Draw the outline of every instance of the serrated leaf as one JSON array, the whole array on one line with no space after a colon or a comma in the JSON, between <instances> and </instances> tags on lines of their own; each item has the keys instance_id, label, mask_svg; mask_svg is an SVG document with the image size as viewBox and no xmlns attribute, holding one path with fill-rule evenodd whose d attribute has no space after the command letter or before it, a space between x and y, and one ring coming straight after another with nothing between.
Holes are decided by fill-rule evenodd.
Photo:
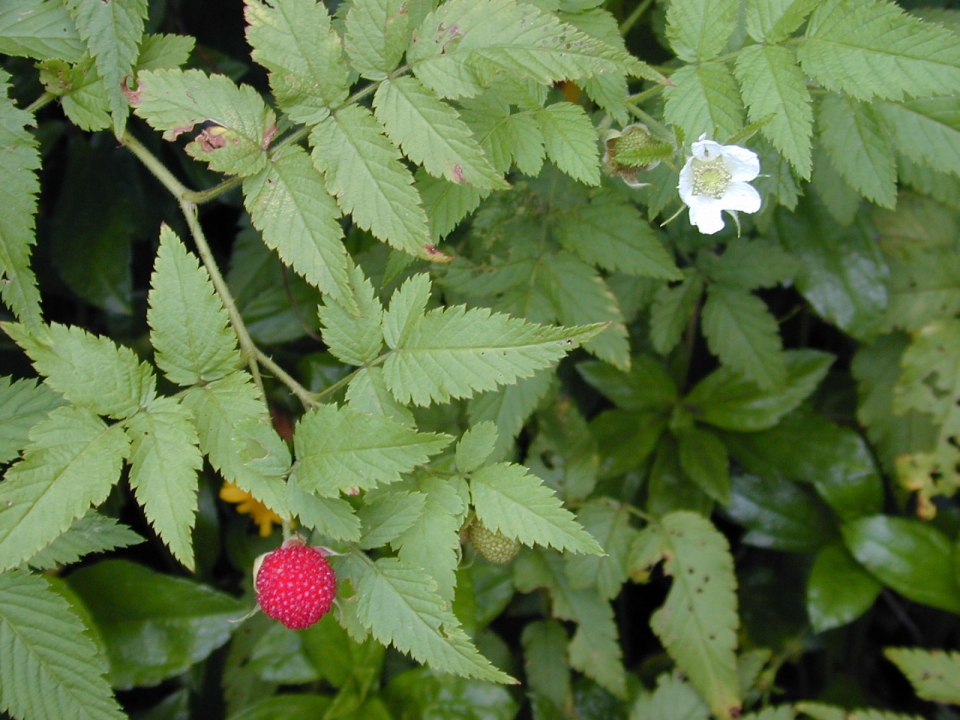
<instances>
[{"instance_id":1,"label":"serrated leaf","mask_svg":"<svg viewBox=\"0 0 960 720\"><path fill-rule=\"evenodd\" d=\"M243 187L245 204L255 227L261 231L265 245L278 251L282 260L323 292L329 294L354 314L357 310L352 297L350 282L350 261L341 240L344 231L339 223L340 211L333 199L326 192L323 176L318 172L303 149L295 145L288 145L272 156L264 171L244 179Z\"/></svg>"},{"instance_id":2,"label":"serrated leaf","mask_svg":"<svg viewBox=\"0 0 960 720\"><path fill-rule=\"evenodd\" d=\"M722 504L729 504L731 495L730 484L729 457L725 444L712 432L692 426L678 433L679 455L680 464L685 474L709 496Z\"/></svg>"},{"instance_id":3,"label":"serrated leaf","mask_svg":"<svg viewBox=\"0 0 960 720\"><path fill-rule=\"evenodd\" d=\"M430 299L432 288L429 275L425 273L420 273L409 278L392 294L389 306L383 314L383 336L388 346L393 350L408 341L411 334L420 322Z\"/></svg>"},{"instance_id":4,"label":"serrated leaf","mask_svg":"<svg viewBox=\"0 0 960 720\"><path fill-rule=\"evenodd\" d=\"M144 542L143 538L125 525L118 523L115 519L102 515L94 510L90 510L83 516L74 521L68 529L26 562L30 567L40 570L46 570L74 563L86 555L134 545Z\"/></svg>"},{"instance_id":5,"label":"serrated leaf","mask_svg":"<svg viewBox=\"0 0 960 720\"><path fill-rule=\"evenodd\" d=\"M266 149L276 131L276 117L253 88L246 85L238 87L225 75L207 75L198 70L158 70L139 73L134 105L136 113L155 129L163 131L164 140L172 141L184 133L191 132L195 125L210 123L184 148L192 157L207 162L212 170L240 176L254 175L267 166Z\"/></svg>"},{"instance_id":6,"label":"serrated leaf","mask_svg":"<svg viewBox=\"0 0 960 720\"><path fill-rule=\"evenodd\" d=\"M754 45L743 49L738 55L735 70L747 107L749 120L753 123L772 115L772 119L761 127L761 131L791 164L802 179L809 179L811 174L811 138L813 130L813 115L810 95L806 85L806 77L797 64L795 57L789 49L779 46Z\"/></svg>"},{"instance_id":7,"label":"serrated leaf","mask_svg":"<svg viewBox=\"0 0 960 720\"><path fill-rule=\"evenodd\" d=\"M380 353L383 343L383 332L381 328L383 309L370 282L359 267L355 266L349 270L349 280L352 292L348 299L351 305L356 308L356 313L351 313L336 301L325 298L319 309L323 340L332 354L343 362L356 366L362 366L373 361Z\"/></svg>"},{"instance_id":8,"label":"serrated leaf","mask_svg":"<svg viewBox=\"0 0 960 720\"><path fill-rule=\"evenodd\" d=\"M521 635L526 679L532 691L549 699L555 707L566 707L572 700L571 675L568 656L568 639L566 631L561 623L554 619L532 621L525 626Z\"/></svg>"},{"instance_id":9,"label":"serrated leaf","mask_svg":"<svg viewBox=\"0 0 960 720\"><path fill-rule=\"evenodd\" d=\"M884 655L906 675L918 696L925 700L942 703L960 704L960 653L935 650L931 651L914 648L885 648Z\"/></svg>"},{"instance_id":10,"label":"serrated leaf","mask_svg":"<svg viewBox=\"0 0 960 720\"><path fill-rule=\"evenodd\" d=\"M35 241L34 231L39 185L36 173L40 166L40 157L37 141L24 127L35 123L33 115L17 108L7 95L10 76L6 71L0 70L0 135L0 201L5 209L0 215L0 274L5 280L0 286L0 296L21 321L35 326L41 321L40 298L34 274L30 266L31 248Z\"/></svg>"},{"instance_id":11,"label":"serrated leaf","mask_svg":"<svg viewBox=\"0 0 960 720\"><path fill-rule=\"evenodd\" d=\"M421 165L430 174L456 184L467 183L481 190L504 189L510 187L489 162L469 129L453 108L445 103L413 77L401 77L382 82L376 92L373 103L377 119L382 123L388 136L404 153L413 162Z\"/></svg>"},{"instance_id":12,"label":"serrated leaf","mask_svg":"<svg viewBox=\"0 0 960 720\"><path fill-rule=\"evenodd\" d=\"M156 351L155 361L169 380L183 386L219 379L236 369L242 362L237 346L237 337L230 327L227 313L215 291L208 273L168 226L163 224L148 297L149 306L147 320L151 328L151 343Z\"/></svg>"},{"instance_id":13,"label":"serrated leaf","mask_svg":"<svg viewBox=\"0 0 960 720\"><path fill-rule=\"evenodd\" d=\"M55 0L0 0L0 53L44 60L54 58L73 63L80 61L85 49L72 19L63 5Z\"/></svg>"},{"instance_id":14,"label":"serrated leaf","mask_svg":"<svg viewBox=\"0 0 960 720\"><path fill-rule=\"evenodd\" d=\"M605 202L576 206L567 214L562 215L555 227L560 241L568 250L577 254L586 262L598 265L606 270L669 280L682 280L682 275L663 245L661 238L633 205L625 202Z\"/></svg>"},{"instance_id":15,"label":"serrated leaf","mask_svg":"<svg viewBox=\"0 0 960 720\"><path fill-rule=\"evenodd\" d=\"M386 79L389 72L395 69L405 51L410 21L410 12L403 0L355 0L346 15L344 43L353 68L362 76L375 81Z\"/></svg>"},{"instance_id":16,"label":"serrated leaf","mask_svg":"<svg viewBox=\"0 0 960 720\"><path fill-rule=\"evenodd\" d=\"M388 389L384 380L382 368L378 367L365 367L360 369L348 385L345 397L346 402L353 408L371 415L388 417L402 424L412 427L416 425L414 417L410 410L396 401Z\"/></svg>"},{"instance_id":17,"label":"serrated leaf","mask_svg":"<svg viewBox=\"0 0 960 720\"><path fill-rule=\"evenodd\" d=\"M743 374L746 379L753 380L761 389L770 390L782 387L787 378L787 373L778 324L763 301L749 292L718 285L710 285L703 311L703 331L711 351L718 356L723 364Z\"/></svg>"},{"instance_id":18,"label":"serrated leaf","mask_svg":"<svg viewBox=\"0 0 960 720\"><path fill-rule=\"evenodd\" d=\"M736 579L733 570L733 561L726 538L706 519L694 513L682 511L665 516L658 524L651 526L659 536L665 561L663 570L674 579L664 605L651 617L651 626L679 667L690 679L715 714L728 720L739 715L740 704L735 652L737 642L736 633L739 622L737 615Z\"/></svg>"},{"instance_id":19,"label":"serrated leaf","mask_svg":"<svg viewBox=\"0 0 960 720\"><path fill-rule=\"evenodd\" d=\"M493 667L476 649L461 628L457 619L436 593L436 585L432 578L421 568L398 559L386 558L373 563L365 561L357 586L359 620L381 643L394 645L397 649L434 668L462 676L503 683L515 682L509 676ZM388 614L381 610L385 607L392 609Z\"/></svg>"},{"instance_id":20,"label":"serrated leaf","mask_svg":"<svg viewBox=\"0 0 960 720\"><path fill-rule=\"evenodd\" d=\"M137 70L174 69L186 64L192 51L195 49L196 39L190 36L167 34L150 34L143 37L137 62Z\"/></svg>"},{"instance_id":21,"label":"serrated leaf","mask_svg":"<svg viewBox=\"0 0 960 720\"><path fill-rule=\"evenodd\" d=\"M954 97L940 97L906 101L901 103L878 102L872 106L886 128L892 131L893 142L898 151L915 162L927 165L941 172L960 175L960 101Z\"/></svg>"},{"instance_id":22,"label":"serrated leaf","mask_svg":"<svg viewBox=\"0 0 960 720\"><path fill-rule=\"evenodd\" d=\"M474 424L461 438L456 447L455 459L457 468L460 472L467 473L477 469L484 463L496 447L498 435L497 426L491 421Z\"/></svg>"},{"instance_id":23,"label":"serrated leaf","mask_svg":"<svg viewBox=\"0 0 960 720\"><path fill-rule=\"evenodd\" d=\"M769 288L786 283L802 270L801 264L777 244L760 240L750 240L738 238L730 241L719 261L706 267L709 277L715 282L750 290L761 288ZM713 254L707 254L708 259Z\"/></svg>"},{"instance_id":24,"label":"serrated leaf","mask_svg":"<svg viewBox=\"0 0 960 720\"><path fill-rule=\"evenodd\" d=\"M547 156L562 172L585 184L595 186L600 185L599 154L596 132L590 119L582 107L566 102L556 102L536 112L535 117L541 131Z\"/></svg>"},{"instance_id":25,"label":"serrated leaf","mask_svg":"<svg viewBox=\"0 0 960 720\"><path fill-rule=\"evenodd\" d=\"M498 93L492 90L483 96L463 103L462 119L470 126L492 164L499 172L506 172L515 161L519 171L532 177L539 175L545 156L543 134L537 121L535 111L525 110L511 114L510 103Z\"/></svg>"},{"instance_id":26,"label":"serrated leaf","mask_svg":"<svg viewBox=\"0 0 960 720\"><path fill-rule=\"evenodd\" d=\"M358 515L361 522L361 538L357 546L362 549L369 549L381 547L395 540L413 525L422 514L427 499L425 494L414 491L385 491L366 496L364 507L359 508Z\"/></svg>"},{"instance_id":27,"label":"serrated leaf","mask_svg":"<svg viewBox=\"0 0 960 720\"><path fill-rule=\"evenodd\" d=\"M445 601L453 602L456 588L456 573L461 554L459 534L460 527L467 510L467 503L461 496L456 486L448 480L434 477L419 477L416 484L420 492L426 496L426 503L418 519L392 544L399 547L399 558L422 568L436 581L438 595Z\"/></svg>"},{"instance_id":28,"label":"serrated leaf","mask_svg":"<svg viewBox=\"0 0 960 720\"><path fill-rule=\"evenodd\" d=\"M358 542L361 534L361 523L350 503L341 498L322 498L301 489L294 478L288 482L288 497L290 505L302 524L324 535L350 543Z\"/></svg>"},{"instance_id":29,"label":"serrated leaf","mask_svg":"<svg viewBox=\"0 0 960 720\"><path fill-rule=\"evenodd\" d=\"M445 4L424 19L407 52L407 59L418 79L444 98L474 97L500 73L548 85L560 80L571 80L603 73L627 73L659 82L663 78L648 66L625 52L559 21L555 16L542 13L535 5L514 3L507 0L456 0ZM491 80L482 84L480 75Z\"/></svg>"},{"instance_id":30,"label":"serrated leaf","mask_svg":"<svg viewBox=\"0 0 960 720\"><path fill-rule=\"evenodd\" d=\"M269 0L269 4L258 0L245 0L246 37L253 50L250 57L270 71L270 85L279 106L294 122L312 125L322 120L346 99L349 87L348 68L342 54L341 41L331 26L330 17L324 4L315 0Z\"/></svg>"},{"instance_id":31,"label":"serrated leaf","mask_svg":"<svg viewBox=\"0 0 960 720\"><path fill-rule=\"evenodd\" d=\"M681 128L687 138L695 139L703 134L722 141L739 132L743 126L743 106L734 77L726 65L720 62L709 61L705 63L681 67L670 78L674 86L666 88L664 92L665 97L664 116L666 121Z\"/></svg>"},{"instance_id":32,"label":"serrated leaf","mask_svg":"<svg viewBox=\"0 0 960 720\"><path fill-rule=\"evenodd\" d=\"M853 99L830 93L821 99L818 116L818 124L821 140L835 168L848 183L866 197L884 207L893 208L896 202L896 163L894 154L880 120L871 106Z\"/></svg>"},{"instance_id":33,"label":"serrated leaf","mask_svg":"<svg viewBox=\"0 0 960 720\"><path fill-rule=\"evenodd\" d=\"M567 353L599 332L603 327L591 326L579 328L545 327L480 308L469 309L461 305L434 310L427 313L388 357L384 365L384 374L389 389L400 402L425 406L433 402L446 402L452 398L469 398L478 392L490 390L532 375L538 370L551 366Z\"/></svg>"},{"instance_id":34,"label":"serrated leaf","mask_svg":"<svg viewBox=\"0 0 960 720\"><path fill-rule=\"evenodd\" d=\"M5 323L2 328L26 351L38 372L46 377L46 382L70 401L93 410L98 414L120 419L129 417L151 402L156 394L155 379L149 365L139 362L137 356L128 348L116 345L110 338L92 336L79 327L54 324L38 329L37 335L32 335L22 324Z\"/></svg>"},{"instance_id":35,"label":"serrated leaf","mask_svg":"<svg viewBox=\"0 0 960 720\"><path fill-rule=\"evenodd\" d=\"M785 39L797 29L820 0L752 0L748 0L746 7L746 28L751 37L758 42L776 43Z\"/></svg>"},{"instance_id":36,"label":"serrated leaf","mask_svg":"<svg viewBox=\"0 0 960 720\"><path fill-rule=\"evenodd\" d=\"M426 216L409 171L400 161L400 152L385 136L381 125L368 109L350 104L316 126L310 135L313 163L325 176L327 191L334 196L344 213L351 213L356 224L397 249L425 259L434 259L427 247L430 243Z\"/></svg>"},{"instance_id":37,"label":"serrated leaf","mask_svg":"<svg viewBox=\"0 0 960 720\"><path fill-rule=\"evenodd\" d=\"M6 463L16 458L28 441L30 429L44 418L52 410L64 404L63 399L46 385L38 383L34 380L18 380L11 382L10 377L0 377L0 463Z\"/></svg>"},{"instance_id":38,"label":"serrated leaf","mask_svg":"<svg viewBox=\"0 0 960 720\"><path fill-rule=\"evenodd\" d=\"M690 274L683 282L672 287L665 285L656 293L650 312L651 342L655 350L664 356L675 347L694 312L703 291L703 283L697 274Z\"/></svg>"},{"instance_id":39,"label":"serrated leaf","mask_svg":"<svg viewBox=\"0 0 960 720\"><path fill-rule=\"evenodd\" d=\"M592 537L581 528L569 511L565 510L553 491L523 466L510 463L498 463L473 471L470 483L472 499L477 516L486 527L532 547L536 544L572 552L598 555L604 552Z\"/></svg>"},{"instance_id":40,"label":"serrated leaf","mask_svg":"<svg viewBox=\"0 0 960 720\"><path fill-rule=\"evenodd\" d=\"M738 3L734 0L680 0L671 3L666 14L667 25L666 32L671 46L679 58L688 62L710 60L718 55L736 29Z\"/></svg>"},{"instance_id":41,"label":"serrated leaf","mask_svg":"<svg viewBox=\"0 0 960 720\"><path fill-rule=\"evenodd\" d=\"M368 489L400 480L401 474L409 472L448 445L452 437L434 433L419 433L415 429L384 416L372 416L349 407L338 408L334 405L324 405L309 411L298 422L293 440L297 461L294 471L298 483L304 490L328 497L334 497L353 488Z\"/></svg>"},{"instance_id":42,"label":"serrated leaf","mask_svg":"<svg viewBox=\"0 0 960 720\"><path fill-rule=\"evenodd\" d=\"M95 3L82 0L64 0L76 23L76 28L96 63L98 74L103 78L113 123L114 134L120 139L126 124L128 105L123 89L133 73L148 11L148 0L112 0L106 3Z\"/></svg>"},{"instance_id":43,"label":"serrated leaf","mask_svg":"<svg viewBox=\"0 0 960 720\"><path fill-rule=\"evenodd\" d=\"M181 401L194 415L201 451L208 456L211 464L226 479L252 495L282 517L289 514L284 478L290 465L289 451L271 426L264 400L247 372L238 371L213 382L191 388L183 395Z\"/></svg>"},{"instance_id":44,"label":"serrated leaf","mask_svg":"<svg viewBox=\"0 0 960 720\"><path fill-rule=\"evenodd\" d=\"M468 412L471 422L475 424L485 421L494 422L498 432L496 449L493 454L494 459L501 459L541 400L547 394L554 376L549 370L542 370L527 378L519 380L515 384L475 396L468 403Z\"/></svg>"},{"instance_id":45,"label":"serrated leaf","mask_svg":"<svg viewBox=\"0 0 960 720\"><path fill-rule=\"evenodd\" d=\"M609 498L601 497L589 501L577 511L577 520L586 531L598 541L606 554L599 556L579 555L567 559L566 572L574 588L595 587L602 598L611 600L617 596L627 579L627 559L637 531L630 523L630 515L626 507Z\"/></svg>"},{"instance_id":46,"label":"serrated leaf","mask_svg":"<svg viewBox=\"0 0 960 720\"><path fill-rule=\"evenodd\" d=\"M430 175L420 168L415 175L415 188L421 197L429 222L431 238L438 241L454 230L461 221L479 206L485 194L470 185L453 183Z\"/></svg>"},{"instance_id":47,"label":"serrated leaf","mask_svg":"<svg viewBox=\"0 0 960 720\"><path fill-rule=\"evenodd\" d=\"M629 373L607 364L594 361L588 361L577 364L577 370L586 382L601 392L617 406L626 410L653 410L661 413L670 409L677 401L678 391L675 383L660 363L647 354L633 357Z\"/></svg>"},{"instance_id":48,"label":"serrated leaf","mask_svg":"<svg viewBox=\"0 0 960 720\"><path fill-rule=\"evenodd\" d=\"M650 717L660 720L708 720L711 712L692 685L678 672L672 674L664 673L657 678L657 687L651 694L642 690L631 709L629 720L645 720Z\"/></svg>"},{"instance_id":49,"label":"serrated leaf","mask_svg":"<svg viewBox=\"0 0 960 720\"><path fill-rule=\"evenodd\" d=\"M192 535L197 509L198 471L202 468L203 460L198 447L198 437L189 410L171 398L157 398L144 410L129 420L127 430L131 443L130 464L130 484L150 524L180 562L189 569L194 570L194 557Z\"/></svg>"},{"instance_id":50,"label":"serrated leaf","mask_svg":"<svg viewBox=\"0 0 960 720\"><path fill-rule=\"evenodd\" d=\"M81 720L124 720L127 716L121 710L103 674L96 647L87 634L87 629L68 602L41 577L24 571L15 570L0 574L0 667L0 708L19 718L50 720L69 717Z\"/></svg>"},{"instance_id":51,"label":"serrated leaf","mask_svg":"<svg viewBox=\"0 0 960 720\"><path fill-rule=\"evenodd\" d=\"M123 461L128 452L128 442L120 425L108 426L89 410L74 405L55 409L31 430L31 443L24 452L23 459L8 470L0 487L0 568L9 569L28 559L66 530L75 519L84 515L92 505L102 504L119 477Z\"/></svg>"},{"instance_id":52,"label":"serrated leaf","mask_svg":"<svg viewBox=\"0 0 960 720\"><path fill-rule=\"evenodd\" d=\"M103 130L111 125L108 100L103 80L97 73L93 58L85 54L76 65L71 66L59 61L48 61L41 64L41 80L50 93L60 97L64 112L68 119L83 130L92 131Z\"/></svg>"},{"instance_id":53,"label":"serrated leaf","mask_svg":"<svg viewBox=\"0 0 960 720\"><path fill-rule=\"evenodd\" d=\"M960 91L960 44L955 33L943 27L922 21L905 13L899 6L886 0L829 0L816 7L797 52L804 71L829 90L841 91L858 100L884 99L899 100L906 94L916 97L953 94Z\"/></svg>"}]
</instances>

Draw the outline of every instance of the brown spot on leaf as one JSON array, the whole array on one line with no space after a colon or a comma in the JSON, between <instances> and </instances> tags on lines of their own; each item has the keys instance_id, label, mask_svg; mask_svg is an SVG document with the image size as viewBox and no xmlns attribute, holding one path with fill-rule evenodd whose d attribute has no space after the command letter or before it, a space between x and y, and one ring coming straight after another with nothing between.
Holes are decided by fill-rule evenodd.
<instances>
[{"instance_id":1,"label":"brown spot on leaf","mask_svg":"<svg viewBox=\"0 0 960 720\"><path fill-rule=\"evenodd\" d=\"M225 146L227 142L225 135L226 129L221 126L212 126L205 129L197 135L196 140L200 145L203 151L210 152Z\"/></svg>"},{"instance_id":2,"label":"brown spot on leaf","mask_svg":"<svg viewBox=\"0 0 960 720\"><path fill-rule=\"evenodd\" d=\"M465 183L465 177L462 168L459 164L454 164L451 171L455 183L460 184Z\"/></svg>"},{"instance_id":3,"label":"brown spot on leaf","mask_svg":"<svg viewBox=\"0 0 960 720\"><path fill-rule=\"evenodd\" d=\"M181 135L192 130L195 125L191 124L189 125L177 126L166 131L162 136L164 140L170 141L174 141Z\"/></svg>"},{"instance_id":4,"label":"brown spot on leaf","mask_svg":"<svg viewBox=\"0 0 960 720\"><path fill-rule=\"evenodd\" d=\"M427 244L423 246L423 248L426 254L426 259L427 259L433 262L442 263L449 263L455 258L441 251L433 244Z\"/></svg>"},{"instance_id":5,"label":"brown spot on leaf","mask_svg":"<svg viewBox=\"0 0 960 720\"><path fill-rule=\"evenodd\" d=\"M132 80L132 76L126 75L121 82L121 90L127 98L130 105L135 107L140 103L141 97L142 87L138 87L137 89L130 89L128 81Z\"/></svg>"},{"instance_id":6,"label":"brown spot on leaf","mask_svg":"<svg viewBox=\"0 0 960 720\"><path fill-rule=\"evenodd\" d=\"M265 152L269 147L269 146L273 139L276 135L278 131L278 127L276 125L272 125L265 133L262 143L262 148Z\"/></svg>"}]
</instances>

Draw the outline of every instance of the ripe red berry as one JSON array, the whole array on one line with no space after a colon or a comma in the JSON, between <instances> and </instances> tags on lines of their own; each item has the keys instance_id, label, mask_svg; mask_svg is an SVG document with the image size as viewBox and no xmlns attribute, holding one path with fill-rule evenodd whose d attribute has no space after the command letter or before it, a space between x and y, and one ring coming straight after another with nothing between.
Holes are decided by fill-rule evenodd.
<instances>
[{"instance_id":1,"label":"ripe red berry","mask_svg":"<svg viewBox=\"0 0 960 720\"><path fill-rule=\"evenodd\" d=\"M316 623L331 609L336 593L336 575L320 548L308 547L299 539L287 540L281 548L261 556L254 567L254 582L258 604L267 616L280 622L289 629L303 629Z\"/></svg>"}]
</instances>

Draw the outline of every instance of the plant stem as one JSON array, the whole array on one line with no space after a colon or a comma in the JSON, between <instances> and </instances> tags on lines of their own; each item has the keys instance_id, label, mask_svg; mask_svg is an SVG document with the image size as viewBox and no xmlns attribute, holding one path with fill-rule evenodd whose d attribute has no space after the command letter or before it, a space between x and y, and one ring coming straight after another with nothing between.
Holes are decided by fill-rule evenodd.
<instances>
[{"instance_id":1,"label":"plant stem","mask_svg":"<svg viewBox=\"0 0 960 720\"><path fill-rule=\"evenodd\" d=\"M261 364L282 382L301 402L305 408L310 408L319 404L317 400L318 395L309 391L298 382L264 352L258 348L255 348L257 361Z\"/></svg>"},{"instance_id":2,"label":"plant stem","mask_svg":"<svg viewBox=\"0 0 960 720\"><path fill-rule=\"evenodd\" d=\"M56 99L56 96L48 92L45 92L32 102L26 109L27 112L34 114L51 102Z\"/></svg>"},{"instance_id":3,"label":"plant stem","mask_svg":"<svg viewBox=\"0 0 960 720\"><path fill-rule=\"evenodd\" d=\"M652 0L644 0L638 4L627 18L623 21L619 27L620 35L625 37L626 35L652 4Z\"/></svg>"},{"instance_id":4,"label":"plant stem","mask_svg":"<svg viewBox=\"0 0 960 720\"><path fill-rule=\"evenodd\" d=\"M674 135L663 125L635 104L631 102L627 102L627 107L637 118L641 120L652 130L660 136L664 141L672 144L675 140Z\"/></svg>"},{"instance_id":5,"label":"plant stem","mask_svg":"<svg viewBox=\"0 0 960 720\"><path fill-rule=\"evenodd\" d=\"M175 198L182 203L191 192L188 188L181 183L152 153L127 131L122 138L122 144L133 153Z\"/></svg>"}]
</instances>

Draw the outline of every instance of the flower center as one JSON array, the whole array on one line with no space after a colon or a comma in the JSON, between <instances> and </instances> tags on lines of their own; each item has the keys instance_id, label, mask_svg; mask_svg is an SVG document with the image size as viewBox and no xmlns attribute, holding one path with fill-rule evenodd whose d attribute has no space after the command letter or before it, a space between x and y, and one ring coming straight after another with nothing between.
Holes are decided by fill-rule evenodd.
<instances>
[{"instance_id":1,"label":"flower center","mask_svg":"<svg viewBox=\"0 0 960 720\"><path fill-rule=\"evenodd\" d=\"M724 164L722 155L710 160L701 160L695 159L693 163L693 194L701 196L707 196L719 199L723 197L731 181L731 174Z\"/></svg>"}]
</instances>

